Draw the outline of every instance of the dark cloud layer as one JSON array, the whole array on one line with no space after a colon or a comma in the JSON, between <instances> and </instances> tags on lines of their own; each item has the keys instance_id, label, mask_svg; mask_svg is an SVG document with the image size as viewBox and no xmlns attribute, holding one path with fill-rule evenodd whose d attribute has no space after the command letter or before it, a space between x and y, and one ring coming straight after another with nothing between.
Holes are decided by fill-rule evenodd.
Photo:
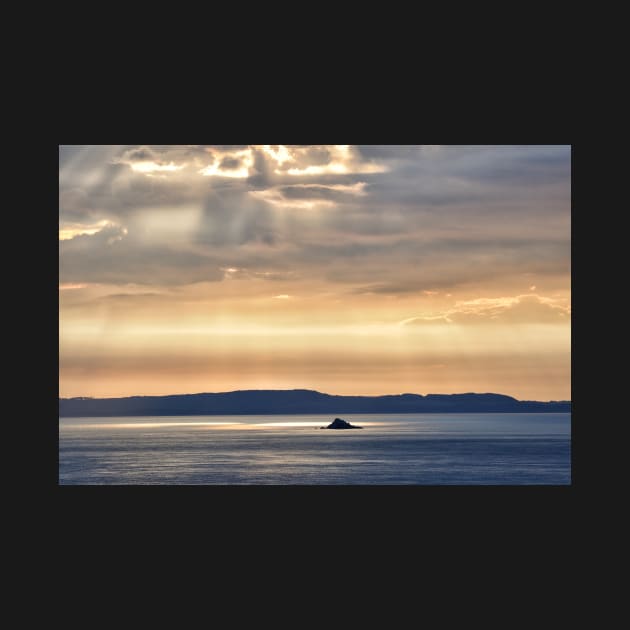
<instances>
[{"instance_id":1,"label":"dark cloud layer","mask_svg":"<svg viewBox=\"0 0 630 630\"><path fill-rule=\"evenodd\" d=\"M62 282L76 282L124 284L174 285L205 281L216 281L224 278L218 262L210 257L186 250L165 246L147 246L136 241L133 235L125 234L124 227L110 226L93 235L83 235L60 242L60 278Z\"/></svg>"},{"instance_id":2,"label":"dark cloud layer","mask_svg":"<svg viewBox=\"0 0 630 630\"><path fill-rule=\"evenodd\" d=\"M278 269L347 286L349 292L400 293L513 274L569 274L570 151L568 147L497 147L361 146L344 153L327 147L304 147L288 151L282 164L272 155L281 155L277 146L267 150L261 147L188 145L170 146L60 146L60 228L80 232L81 226L106 225L100 232L60 241L61 282L98 282L170 285L225 278L221 267L247 268L252 274ZM189 219L191 207L199 212L187 240L152 237L142 229L141 214L156 211L171 213L174 233ZM220 171L204 177L203 169L216 163ZM242 167L248 167L247 177L237 176ZM145 171L133 170L143 163Z\"/></svg>"}]
</instances>

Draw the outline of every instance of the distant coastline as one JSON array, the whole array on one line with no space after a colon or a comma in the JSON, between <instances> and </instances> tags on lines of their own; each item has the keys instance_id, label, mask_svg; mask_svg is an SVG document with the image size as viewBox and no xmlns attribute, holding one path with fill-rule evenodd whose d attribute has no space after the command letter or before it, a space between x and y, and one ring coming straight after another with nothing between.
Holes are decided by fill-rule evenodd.
<instances>
[{"instance_id":1,"label":"distant coastline","mask_svg":"<svg viewBox=\"0 0 630 630\"><path fill-rule=\"evenodd\" d=\"M528 413L571 412L571 401L521 401L509 396L491 393L439 394L409 394L374 396L337 396L304 389L290 390L247 390L217 393L205 393L159 396L138 396L119 398L59 398L59 417L117 416L153 416L290 414L449 413Z\"/></svg>"}]
</instances>

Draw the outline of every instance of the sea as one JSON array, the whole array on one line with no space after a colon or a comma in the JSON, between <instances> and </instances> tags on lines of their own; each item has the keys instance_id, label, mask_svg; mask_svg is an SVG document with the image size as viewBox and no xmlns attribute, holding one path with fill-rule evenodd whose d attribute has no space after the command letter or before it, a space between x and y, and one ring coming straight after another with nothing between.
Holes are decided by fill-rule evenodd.
<instances>
[{"instance_id":1,"label":"sea","mask_svg":"<svg viewBox=\"0 0 630 630\"><path fill-rule=\"evenodd\" d=\"M571 485L571 413L466 414L347 414L342 417L363 430L321 430L335 418L328 415L192 416L59 418L59 485L544 485Z\"/></svg>"}]
</instances>

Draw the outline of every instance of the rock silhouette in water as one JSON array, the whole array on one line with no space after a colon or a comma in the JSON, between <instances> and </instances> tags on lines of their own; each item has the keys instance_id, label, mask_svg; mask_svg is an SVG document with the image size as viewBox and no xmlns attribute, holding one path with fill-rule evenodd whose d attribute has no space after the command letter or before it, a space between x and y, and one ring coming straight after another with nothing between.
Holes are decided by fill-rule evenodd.
<instances>
[{"instance_id":1,"label":"rock silhouette in water","mask_svg":"<svg viewBox=\"0 0 630 630\"><path fill-rule=\"evenodd\" d=\"M339 418L335 418L335 419L331 424L326 427L319 427L322 429L361 429L364 427L355 426Z\"/></svg>"}]
</instances>

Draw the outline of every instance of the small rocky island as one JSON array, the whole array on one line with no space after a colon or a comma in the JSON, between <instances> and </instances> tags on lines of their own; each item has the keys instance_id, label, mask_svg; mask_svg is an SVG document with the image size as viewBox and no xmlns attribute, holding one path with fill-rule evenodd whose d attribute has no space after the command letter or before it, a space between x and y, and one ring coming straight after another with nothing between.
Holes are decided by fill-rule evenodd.
<instances>
[{"instance_id":1,"label":"small rocky island","mask_svg":"<svg viewBox=\"0 0 630 630\"><path fill-rule=\"evenodd\" d=\"M363 427L356 426L351 424L344 420L339 418L335 418L331 424L326 427L320 427L320 429L362 429Z\"/></svg>"}]
</instances>

